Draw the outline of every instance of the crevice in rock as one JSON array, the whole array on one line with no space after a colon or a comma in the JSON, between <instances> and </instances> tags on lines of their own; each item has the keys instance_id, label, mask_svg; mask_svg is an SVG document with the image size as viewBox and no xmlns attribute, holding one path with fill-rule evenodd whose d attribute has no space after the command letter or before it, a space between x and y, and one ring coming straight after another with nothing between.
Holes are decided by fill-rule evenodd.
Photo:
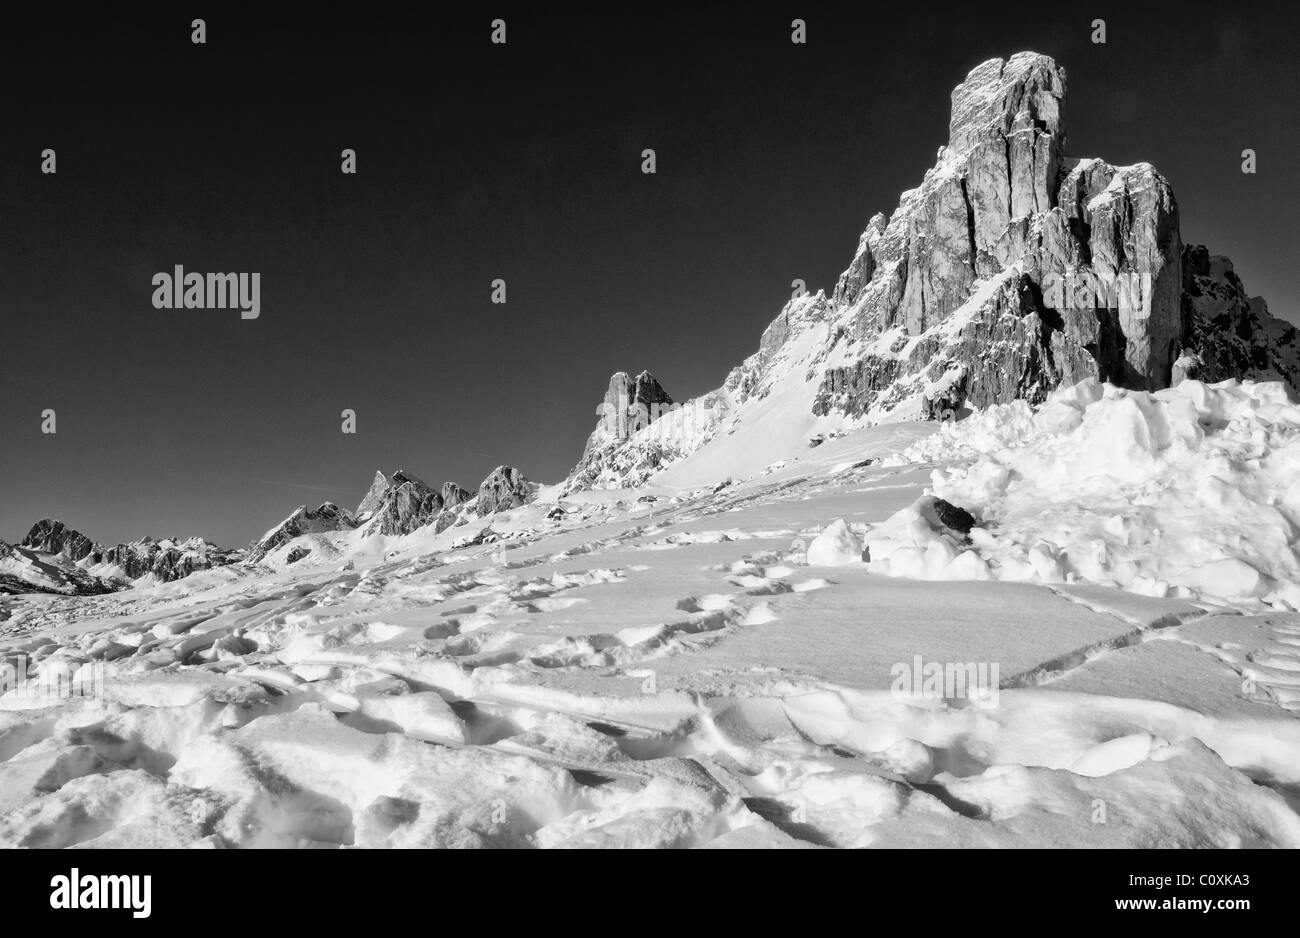
<instances>
[{"instance_id":1,"label":"crevice in rock","mask_svg":"<svg viewBox=\"0 0 1300 938\"><path fill-rule=\"evenodd\" d=\"M1007 219L1015 218L1014 203L1014 193L1015 185L1012 164L1012 146L1011 137L1003 137L1007 185Z\"/></svg>"},{"instance_id":2,"label":"crevice in rock","mask_svg":"<svg viewBox=\"0 0 1300 938\"><path fill-rule=\"evenodd\" d=\"M976 238L975 229L975 210L968 189L966 176L963 176L960 181L960 187L966 212L967 232L970 258L969 262L973 275L978 279Z\"/></svg>"}]
</instances>

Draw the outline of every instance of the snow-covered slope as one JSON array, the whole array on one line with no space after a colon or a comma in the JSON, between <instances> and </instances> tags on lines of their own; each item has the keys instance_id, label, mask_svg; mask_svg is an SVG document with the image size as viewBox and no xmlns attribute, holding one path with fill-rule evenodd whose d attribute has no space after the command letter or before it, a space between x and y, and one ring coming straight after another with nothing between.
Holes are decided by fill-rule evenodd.
<instances>
[{"instance_id":1,"label":"snow-covered slope","mask_svg":"<svg viewBox=\"0 0 1300 938\"><path fill-rule=\"evenodd\" d=\"M1300 819L1288 804L1300 789L1300 702L1290 694L1300 662L1300 614L1189 596L1158 598L1073 582L925 582L877 574L850 550L923 495L931 470L888 455L934 439L935 423L874 427L826 441L800 460L718 489L686 494L661 487L562 494L557 487L463 529L369 536L359 529L302 535L316 549L291 565L276 561L288 542L255 566L232 565L103 597L0 597L0 661L22 664L26 682L0 695L0 846L721 847L930 846L1300 846Z\"/></svg>"}]
</instances>

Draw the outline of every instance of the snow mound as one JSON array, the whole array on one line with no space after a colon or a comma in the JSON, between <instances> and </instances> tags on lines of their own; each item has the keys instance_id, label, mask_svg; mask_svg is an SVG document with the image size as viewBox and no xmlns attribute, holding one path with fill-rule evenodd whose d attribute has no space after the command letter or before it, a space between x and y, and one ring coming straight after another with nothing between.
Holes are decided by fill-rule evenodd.
<instances>
[{"instance_id":1,"label":"snow mound","mask_svg":"<svg viewBox=\"0 0 1300 938\"><path fill-rule=\"evenodd\" d=\"M850 529L844 520L840 519L831 524L812 541L807 550L807 560L810 565L821 566L835 566L862 561L862 545L858 538Z\"/></svg>"},{"instance_id":2,"label":"snow mound","mask_svg":"<svg viewBox=\"0 0 1300 938\"><path fill-rule=\"evenodd\" d=\"M964 536L924 517L921 502L897 513L866 536L873 571L928 579L987 578L1051 583L1085 581L1157 597L1178 596L1300 610L1300 559L1295 546L1300 523L1300 407L1289 401L1283 384L1228 381L1209 385L1191 379L1157 393L1130 391L1090 380L1057 391L1036 412L1022 401L993 406L920 441L892 459L895 464L942 462L931 476L933 494L984 519Z\"/></svg>"}]
</instances>

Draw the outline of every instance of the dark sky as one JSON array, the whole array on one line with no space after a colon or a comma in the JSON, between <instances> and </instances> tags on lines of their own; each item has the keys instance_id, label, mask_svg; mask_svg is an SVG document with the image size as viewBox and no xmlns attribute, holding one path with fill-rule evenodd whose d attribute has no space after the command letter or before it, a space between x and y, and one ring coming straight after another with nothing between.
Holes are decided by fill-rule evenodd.
<instances>
[{"instance_id":1,"label":"dark sky","mask_svg":"<svg viewBox=\"0 0 1300 938\"><path fill-rule=\"evenodd\" d=\"M498 463L516 464L530 478L555 482L577 461L610 373L651 369L678 400L715 388L780 310L796 276L827 290L851 257L864 222L918 183L946 139L950 89L980 60L1030 49L1053 55L1070 75L1065 112L1071 154L1154 163L1174 184L1186 239L1233 257L1248 289L1290 319L1300 310L1294 169L1300 74L1285 6L1166 4L1139 11L1118 2L1071 9L1046 4L938 13L931 5L856 5L860 13L799 3L778 14L750 4L621 17L484 13L335 18L301 12L283 20L209 12L207 45L189 43L191 12L5 24L0 36L4 137L0 168L0 539L17 540L38 517L57 516L100 542L197 533L231 546L247 542L302 503L357 504L377 467L473 486ZM154 310L150 277L179 263L191 271L259 271L263 313L253 322L225 310ZM489 20L508 19L508 45L489 44ZM808 20L808 45L789 43L791 17ZM1259 175L1240 174L1242 148L1259 151ZM359 175L339 173L342 148L357 149ZM58 175L39 174L41 150L57 149ZM1089 42L1093 17L1107 19L1108 44ZM642 148L657 150L658 175L640 173ZM341 409L356 409L359 433L340 433ZM58 434L40 434L42 409L57 410ZM490 303L490 282L507 280L508 304Z\"/></svg>"}]
</instances>

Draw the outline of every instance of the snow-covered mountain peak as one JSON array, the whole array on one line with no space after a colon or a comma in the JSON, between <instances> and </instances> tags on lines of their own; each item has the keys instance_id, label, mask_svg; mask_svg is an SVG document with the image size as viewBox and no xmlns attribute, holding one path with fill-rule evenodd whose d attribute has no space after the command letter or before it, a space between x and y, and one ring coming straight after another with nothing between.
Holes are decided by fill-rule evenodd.
<instances>
[{"instance_id":1,"label":"snow-covered mountain peak","mask_svg":"<svg viewBox=\"0 0 1300 938\"><path fill-rule=\"evenodd\" d=\"M1227 262L1210 266L1206 249L1182 245L1178 209L1169 181L1147 162L1117 167L1099 159L1065 156L1065 71L1046 55L1024 52L978 64L953 91L949 138L918 186L903 193L892 215L873 214L829 297L822 290L793 297L763 332L757 351L729 373L721 388L625 433L611 431L603 414L563 491L675 481L703 484L757 471L775 460L798 458L812 441L884 421L959 418L972 410L1016 400L1039 404L1056 388L1092 378L1139 390L1158 390L1186 377L1272 379L1300 386L1300 338L1291 325L1271 317L1263 300L1248 298Z\"/></svg>"}]
</instances>

